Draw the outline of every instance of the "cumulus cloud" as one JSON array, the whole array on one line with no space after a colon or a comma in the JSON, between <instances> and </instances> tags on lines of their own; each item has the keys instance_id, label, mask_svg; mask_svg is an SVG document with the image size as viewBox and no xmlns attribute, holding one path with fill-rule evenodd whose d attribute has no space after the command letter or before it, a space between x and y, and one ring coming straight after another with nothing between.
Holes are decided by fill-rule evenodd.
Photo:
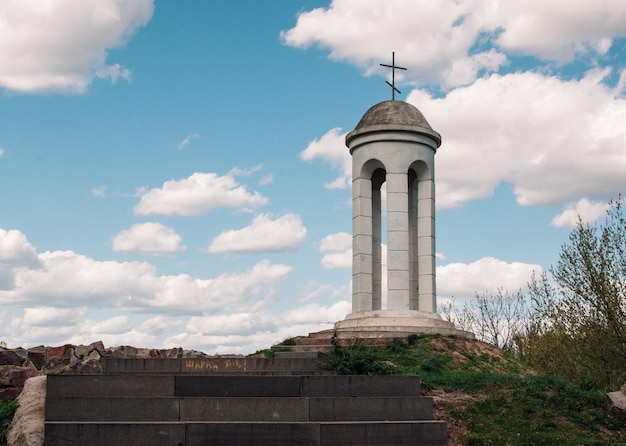
<instances>
[{"instance_id":1,"label":"cumulus cloud","mask_svg":"<svg viewBox=\"0 0 626 446\"><path fill-rule=\"evenodd\" d=\"M92 333L97 335L102 334L117 334L126 333L133 328L133 323L127 315L121 315L99 322L95 323L91 329Z\"/></svg>"},{"instance_id":2,"label":"cumulus cloud","mask_svg":"<svg viewBox=\"0 0 626 446\"><path fill-rule=\"evenodd\" d=\"M139 330L141 332L151 336L160 336L169 331L176 329L181 326L182 321L178 319L174 319L170 317L163 315L159 315L145 321L140 325Z\"/></svg>"},{"instance_id":3,"label":"cumulus cloud","mask_svg":"<svg viewBox=\"0 0 626 446\"><path fill-rule=\"evenodd\" d=\"M262 214L254 218L250 226L237 230L227 230L218 235L210 244L208 252L215 253L237 252L241 253L264 252L275 252L293 250L302 244L305 240L307 231L298 215L289 213L275 219L269 214Z\"/></svg>"},{"instance_id":4,"label":"cumulus cloud","mask_svg":"<svg viewBox=\"0 0 626 446\"><path fill-rule=\"evenodd\" d=\"M352 162L350 153L345 144L345 139L346 133L342 133L340 128L335 128L330 130L320 138L310 142L307 148L300 153L300 158L305 161L311 161L317 158L321 159L326 162L334 169L339 171L339 176L331 182L324 185L329 189L345 189L351 186Z\"/></svg>"},{"instance_id":5,"label":"cumulus cloud","mask_svg":"<svg viewBox=\"0 0 626 446\"><path fill-rule=\"evenodd\" d=\"M302 297L297 301L300 303L304 303L326 294L332 294L336 288L328 284L321 284L315 281L311 280L307 284L302 293Z\"/></svg>"},{"instance_id":6,"label":"cumulus cloud","mask_svg":"<svg viewBox=\"0 0 626 446\"><path fill-rule=\"evenodd\" d=\"M248 211L266 204L269 200L257 192L251 193L247 191L245 187L237 183L232 175L219 176L214 173L195 173L186 179L166 181L161 188L156 188L145 191L141 190L142 194L139 203L133 208L136 215L172 215L189 216L200 215L221 207L237 209L243 211Z\"/></svg>"},{"instance_id":7,"label":"cumulus cloud","mask_svg":"<svg viewBox=\"0 0 626 446\"><path fill-rule=\"evenodd\" d=\"M47 92L56 93L84 93L92 81L97 78L109 79L114 83L119 77L130 79L130 70L116 63L107 63L108 50L123 46L134 33L151 19L154 7L152 0L102 0L97 2L68 0L59 0L43 3L39 0L11 0L0 3L0 86L16 92L33 93Z\"/></svg>"},{"instance_id":8,"label":"cumulus cloud","mask_svg":"<svg viewBox=\"0 0 626 446\"><path fill-rule=\"evenodd\" d=\"M439 296L453 296L461 298L471 297L477 292L496 292L498 288L510 290L524 289L534 273L539 273L543 270L539 265L516 262L509 263L492 257L486 257L469 264L459 263L451 263L447 265L437 267L437 287Z\"/></svg>"},{"instance_id":9,"label":"cumulus cloud","mask_svg":"<svg viewBox=\"0 0 626 446\"><path fill-rule=\"evenodd\" d=\"M322 239L320 245L320 250L324 255L321 262L323 267L328 269L351 268L352 264L352 235L344 232L330 234Z\"/></svg>"},{"instance_id":10,"label":"cumulus cloud","mask_svg":"<svg viewBox=\"0 0 626 446\"><path fill-rule=\"evenodd\" d=\"M245 271L221 275L208 279L195 278L185 274L166 276L157 276L155 266L145 262L98 261L71 251L59 251L37 254L22 234L6 236L0 238L7 249L1 249L4 264L14 266L12 280L0 288L0 304L36 309L53 300L56 309L83 307L97 305L101 307L133 312L160 311L164 313L193 315L211 311L234 311L259 305L274 294L276 286L285 280L292 270L291 266L262 261ZM33 254L37 260L37 265L33 261Z\"/></svg>"},{"instance_id":11,"label":"cumulus cloud","mask_svg":"<svg viewBox=\"0 0 626 446\"><path fill-rule=\"evenodd\" d=\"M166 341L171 345L194 345L205 351L221 353L248 353L265 348L290 337L332 328L334 322L341 320L351 311L351 303L345 300L341 300L329 306L314 304L309 304L280 313L273 313L267 309L260 310L253 313L247 312L191 317L185 328L185 332L173 336Z\"/></svg>"},{"instance_id":12,"label":"cumulus cloud","mask_svg":"<svg viewBox=\"0 0 626 446\"><path fill-rule=\"evenodd\" d=\"M100 320L93 320L84 309L77 310L44 308L26 309L22 317L0 313L0 336L12 345L34 345L87 344L101 339L107 346L128 345L128 339L133 339L133 345L145 347L180 347L212 353L252 353L290 337L331 328L334 322L342 319L350 312L351 304L346 300L341 300L329 305L310 304L282 312L274 312L265 307L199 316L193 316L186 319L170 315L159 315L138 324L127 315L114 312ZM44 314L51 309L50 316Z\"/></svg>"},{"instance_id":13,"label":"cumulus cloud","mask_svg":"<svg viewBox=\"0 0 626 446\"><path fill-rule=\"evenodd\" d=\"M609 0L600 7L584 0L567 1L563 0L553 1L548 5L538 0L512 2L505 0L481 0L460 2L455 0L428 1L418 0L407 2L403 0L333 0L329 7L315 9L301 13L294 27L281 33L283 44L303 48L316 45L329 50L331 59L345 61L360 67L368 74L381 71L379 63L388 60L391 47L401 56L401 65L410 69L400 74L399 79L415 83L430 83L450 88L471 83L483 72L495 72L508 63L506 53L520 53L558 62L570 61L578 54L603 54L607 52L614 38L626 36L626 6L621 0Z\"/></svg>"},{"instance_id":14,"label":"cumulus cloud","mask_svg":"<svg viewBox=\"0 0 626 446\"><path fill-rule=\"evenodd\" d=\"M379 63L390 59L390 47L403 56L401 66L409 68L408 76L420 77L422 81L439 82L452 86L471 82L479 70L487 68L493 70L506 62L505 56L494 49L470 53L478 36L490 31L483 17L486 13L487 1L461 2L450 0L433 2L426 0L419 0L408 2L401 0L390 0L383 2L372 0L334 0L328 8L319 8L300 14L295 27L280 34L284 44L296 47L307 47L316 45L329 50L331 59L346 61L362 68L369 74L382 71Z\"/></svg>"},{"instance_id":15,"label":"cumulus cloud","mask_svg":"<svg viewBox=\"0 0 626 446\"><path fill-rule=\"evenodd\" d=\"M502 31L495 42L501 47L509 51L538 56L545 59L563 62L571 61L576 55L590 53L605 54L610 48L613 38L626 36L626 4L619 0L609 0L600 6L584 0L542 2L541 0L526 0L521 2L499 1L498 22L502 24Z\"/></svg>"},{"instance_id":16,"label":"cumulus cloud","mask_svg":"<svg viewBox=\"0 0 626 446\"><path fill-rule=\"evenodd\" d=\"M5 151L1 146L0 148L0 158L2 158L5 153Z\"/></svg>"},{"instance_id":17,"label":"cumulus cloud","mask_svg":"<svg viewBox=\"0 0 626 446\"><path fill-rule=\"evenodd\" d=\"M186 329L188 333L207 335L247 335L266 330L275 330L279 321L276 316L267 311L251 313L247 312L196 317L192 317L187 324Z\"/></svg>"},{"instance_id":18,"label":"cumulus cloud","mask_svg":"<svg viewBox=\"0 0 626 446\"><path fill-rule=\"evenodd\" d=\"M22 323L29 326L38 327L55 327L71 325L79 323L84 317L86 312L84 308L74 308L70 309L64 308L59 308L44 306L46 307L25 308Z\"/></svg>"},{"instance_id":19,"label":"cumulus cloud","mask_svg":"<svg viewBox=\"0 0 626 446\"><path fill-rule=\"evenodd\" d=\"M171 228L159 223L149 222L134 225L127 230L123 230L114 237L112 245L114 251L121 251L125 252L134 251L144 254L157 256L177 253L185 250L187 248L182 245L182 238Z\"/></svg>"},{"instance_id":20,"label":"cumulus cloud","mask_svg":"<svg viewBox=\"0 0 626 446\"><path fill-rule=\"evenodd\" d=\"M558 227L573 228L579 223L579 219L584 223L590 223L595 221L606 213L609 206L606 202L592 202L586 199L582 199L577 202L569 206L560 214L552 219L551 226Z\"/></svg>"},{"instance_id":21,"label":"cumulus cloud","mask_svg":"<svg viewBox=\"0 0 626 446\"><path fill-rule=\"evenodd\" d=\"M17 230L5 230L0 227L0 269L7 268L27 267L36 268L39 264L39 260L34 246L29 242L23 233Z\"/></svg>"},{"instance_id":22,"label":"cumulus cloud","mask_svg":"<svg viewBox=\"0 0 626 446\"><path fill-rule=\"evenodd\" d=\"M584 197L607 200L618 190L626 189L626 151L626 133L622 125L626 120L626 99L603 83L607 71L590 71L581 80L564 80L531 72L491 76L477 80L473 85L452 90L444 97L435 99L421 90L414 90L406 100L417 106L425 115L433 127L443 135L443 143L436 156L437 182L437 205L442 208L455 207L467 201L491 196L499 183L506 182L512 183L518 203L522 205L562 205Z\"/></svg>"}]
</instances>

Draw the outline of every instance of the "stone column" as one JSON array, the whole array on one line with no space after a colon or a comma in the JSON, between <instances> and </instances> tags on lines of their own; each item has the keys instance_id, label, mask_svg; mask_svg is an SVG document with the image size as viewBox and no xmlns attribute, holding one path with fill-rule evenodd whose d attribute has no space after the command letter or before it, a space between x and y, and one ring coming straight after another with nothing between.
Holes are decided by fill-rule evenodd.
<instances>
[{"instance_id":1,"label":"stone column","mask_svg":"<svg viewBox=\"0 0 626 446\"><path fill-rule=\"evenodd\" d=\"M409 235L408 188L408 181L407 172L393 173L387 172L386 180L387 186L387 246L388 310L410 310L409 276Z\"/></svg>"},{"instance_id":2,"label":"stone column","mask_svg":"<svg viewBox=\"0 0 626 446\"><path fill-rule=\"evenodd\" d=\"M418 290L419 300L417 309L425 312L436 313L436 306L435 235L435 216L434 179L426 179L418 182L417 191L417 259L419 275L418 276Z\"/></svg>"},{"instance_id":3,"label":"stone column","mask_svg":"<svg viewBox=\"0 0 626 446\"><path fill-rule=\"evenodd\" d=\"M354 178L352 187L353 195L353 264L352 285L353 289L352 306L352 312L358 312L372 310L373 276L372 207L372 180L367 178Z\"/></svg>"}]
</instances>

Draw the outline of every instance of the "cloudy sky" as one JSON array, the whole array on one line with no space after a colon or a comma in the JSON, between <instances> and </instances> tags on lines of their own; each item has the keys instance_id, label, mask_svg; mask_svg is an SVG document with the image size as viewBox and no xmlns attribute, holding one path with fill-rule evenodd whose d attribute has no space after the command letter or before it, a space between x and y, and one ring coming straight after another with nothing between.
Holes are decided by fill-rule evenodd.
<instances>
[{"instance_id":1,"label":"cloudy sky","mask_svg":"<svg viewBox=\"0 0 626 446\"><path fill-rule=\"evenodd\" d=\"M226 2L145 0L0 0L0 339L12 347L102 341L107 345L192 348L211 353L249 353L292 336L324 329L350 312L351 250L350 157L343 140L371 105L391 98L384 67L394 50L397 64L409 69L397 74L398 98L416 105L444 139L436 155L438 284L439 302L454 296L459 302L478 291L523 288L533 272L553 265L578 215L590 222L603 215L607 201L626 189L626 3L622 0L519 0L231 0Z\"/></svg>"}]
</instances>

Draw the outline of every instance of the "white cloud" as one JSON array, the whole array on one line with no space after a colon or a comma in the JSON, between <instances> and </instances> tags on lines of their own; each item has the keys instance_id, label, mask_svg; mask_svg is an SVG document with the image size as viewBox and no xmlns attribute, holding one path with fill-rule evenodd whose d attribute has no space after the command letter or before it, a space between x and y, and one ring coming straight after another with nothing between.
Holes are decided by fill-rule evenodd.
<instances>
[{"instance_id":1,"label":"white cloud","mask_svg":"<svg viewBox=\"0 0 626 446\"><path fill-rule=\"evenodd\" d=\"M533 272L539 273L543 270L539 265L516 262L508 263L504 261L490 257L486 257L469 264L455 263L437 267L437 287L439 296L452 296L461 298L472 297L476 292L481 293L486 291L491 292L496 292L498 288L515 291L519 289L525 289L532 276Z\"/></svg>"},{"instance_id":2,"label":"white cloud","mask_svg":"<svg viewBox=\"0 0 626 446\"><path fill-rule=\"evenodd\" d=\"M37 307L35 308L25 308L22 323L25 325L35 327L53 327L73 325L79 323L85 316L85 308L75 308L69 309L65 308L43 307Z\"/></svg>"},{"instance_id":3,"label":"white cloud","mask_svg":"<svg viewBox=\"0 0 626 446\"><path fill-rule=\"evenodd\" d=\"M571 61L575 55L587 55L604 54L610 47L613 38L626 36L626 4L620 0L609 0L602 3L602 7L584 0L554 0L549 3L539 0L510 1L506 0L478 0L470 1L442 0L435 2L428 0L415 0L408 2L401 0L333 0L328 8L317 8L300 14L294 27L281 33L283 44L303 48L316 45L330 51L330 59L345 61L360 67L368 74L384 72L378 64L389 60L391 47L399 57L398 64L410 69L396 78L401 81L437 84L449 88L471 83L483 71L494 72L507 63L506 52L521 53L561 62Z\"/></svg>"},{"instance_id":4,"label":"white cloud","mask_svg":"<svg viewBox=\"0 0 626 446\"><path fill-rule=\"evenodd\" d=\"M96 198L102 198L106 196L106 186L100 186L96 188L93 188L91 191L93 197Z\"/></svg>"},{"instance_id":5,"label":"white cloud","mask_svg":"<svg viewBox=\"0 0 626 446\"><path fill-rule=\"evenodd\" d=\"M172 329L177 329L181 325L181 321L177 319L173 319L169 317L163 315L159 315L154 317L143 322L140 327L139 331L148 335L153 336L160 336Z\"/></svg>"},{"instance_id":6,"label":"white cloud","mask_svg":"<svg viewBox=\"0 0 626 446\"><path fill-rule=\"evenodd\" d=\"M182 240L180 236L171 228L162 224L152 222L150 223L143 223L134 225L127 230L123 230L115 236L112 243L112 247L114 251L136 251L143 254L154 255L161 255L172 254L183 251L187 248L181 244Z\"/></svg>"},{"instance_id":7,"label":"white cloud","mask_svg":"<svg viewBox=\"0 0 626 446\"><path fill-rule=\"evenodd\" d=\"M551 226L557 227L574 228L578 223L580 218L583 223L590 223L595 221L606 213L609 206L606 202L592 202L586 199L582 199L577 202L569 206L560 214L552 219Z\"/></svg>"},{"instance_id":8,"label":"white cloud","mask_svg":"<svg viewBox=\"0 0 626 446\"><path fill-rule=\"evenodd\" d=\"M303 161L310 161L319 158L326 162L334 169L340 171L340 176L333 181L324 185L329 189L344 189L351 186L352 164L352 159L348 149L345 144L345 139L346 133L341 133L341 128L335 128L330 130L320 138L310 142L307 148L299 154Z\"/></svg>"},{"instance_id":9,"label":"white cloud","mask_svg":"<svg viewBox=\"0 0 626 446\"><path fill-rule=\"evenodd\" d=\"M244 186L238 184L232 175L218 176L214 173L195 173L186 179L165 181L162 188L155 188L144 192L134 210L136 215L152 215L156 214L189 216L200 215L221 207L237 209L243 211L248 211L266 204L269 200L257 192L249 193Z\"/></svg>"},{"instance_id":10,"label":"white cloud","mask_svg":"<svg viewBox=\"0 0 626 446\"><path fill-rule=\"evenodd\" d=\"M193 333L205 335L215 335L219 336L232 335L247 335L262 331L275 329L279 321L277 317L266 311L250 313L248 312L196 317L192 317L187 324L186 329L187 333Z\"/></svg>"},{"instance_id":11,"label":"white cloud","mask_svg":"<svg viewBox=\"0 0 626 446\"><path fill-rule=\"evenodd\" d=\"M626 36L626 4L620 0L610 0L603 2L601 6L584 0L566 0L546 2L541 0L527 0L516 2L499 0L499 21L502 25L502 32L497 39L497 44L504 49L525 54L536 55L542 58L564 62L570 61L578 54L592 53L605 54L611 46L612 38Z\"/></svg>"},{"instance_id":12,"label":"white cloud","mask_svg":"<svg viewBox=\"0 0 626 446\"><path fill-rule=\"evenodd\" d=\"M90 328L91 333L98 335L99 334L120 334L129 332L133 328L133 324L129 317L125 315L120 315L100 322L94 323L91 329Z\"/></svg>"},{"instance_id":13,"label":"white cloud","mask_svg":"<svg viewBox=\"0 0 626 446\"><path fill-rule=\"evenodd\" d=\"M320 250L324 255L321 262L323 267L328 269L351 268L352 264L352 235L344 232L331 234L323 238L320 245Z\"/></svg>"},{"instance_id":14,"label":"white cloud","mask_svg":"<svg viewBox=\"0 0 626 446\"><path fill-rule=\"evenodd\" d=\"M131 72L118 64L107 64L107 50L123 46L137 29L147 24L153 13L153 0L101 0L96 2L69 0L42 1L38 0L8 0L0 3L0 86L13 91L31 93L47 92L58 93L83 93L94 78L107 78L115 82L118 77L129 78Z\"/></svg>"},{"instance_id":15,"label":"white cloud","mask_svg":"<svg viewBox=\"0 0 626 446\"><path fill-rule=\"evenodd\" d=\"M273 175L269 174L262 177L259 182L259 185L263 186L266 185L271 184L274 182L274 178Z\"/></svg>"},{"instance_id":16,"label":"white cloud","mask_svg":"<svg viewBox=\"0 0 626 446\"><path fill-rule=\"evenodd\" d=\"M201 138L199 134L192 134L187 136L180 142L177 145L178 150L184 150L193 140Z\"/></svg>"},{"instance_id":17,"label":"white cloud","mask_svg":"<svg viewBox=\"0 0 626 446\"><path fill-rule=\"evenodd\" d=\"M1 146L0 148L0 158L2 158L5 153L5 151Z\"/></svg>"},{"instance_id":18,"label":"white cloud","mask_svg":"<svg viewBox=\"0 0 626 446\"><path fill-rule=\"evenodd\" d=\"M211 242L208 251L212 253L237 252L243 253L260 252L274 252L292 250L301 245L305 240L307 231L298 215L289 213L275 219L269 214L262 214L254 218L251 225L241 229L224 231Z\"/></svg>"},{"instance_id":19,"label":"white cloud","mask_svg":"<svg viewBox=\"0 0 626 446\"><path fill-rule=\"evenodd\" d=\"M493 50L469 54L477 38L483 33L490 31L489 24L483 17L487 12L488 1L461 2L450 0L433 2L428 0L416 0L409 2L401 0L388 0L384 2L373 0L333 0L329 8L319 8L300 14L295 27L280 34L284 43L296 47L306 47L317 45L330 50L330 58L347 61L364 69L368 73L383 72L379 64L390 59L390 47L401 57L399 64L409 69L407 75L428 82L438 81L451 86L471 82L482 68L495 69L506 61L503 55Z\"/></svg>"},{"instance_id":20,"label":"white cloud","mask_svg":"<svg viewBox=\"0 0 626 446\"><path fill-rule=\"evenodd\" d=\"M30 267L35 268L40 264L34 247L28 241L25 235L21 232L17 230L5 230L0 227L0 269L5 268Z\"/></svg>"},{"instance_id":21,"label":"white cloud","mask_svg":"<svg viewBox=\"0 0 626 446\"><path fill-rule=\"evenodd\" d=\"M263 169L263 164L259 164L250 168L245 168L235 167L231 169L227 174L234 177L239 176L248 177L259 171Z\"/></svg>"},{"instance_id":22,"label":"white cloud","mask_svg":"<svg viewBox=\"0 0 626 446\"><path fill-rule=\"evenodd\" d=\"M153 311L176 314L201 314L208 311L236 311L242 308L250 309L262 304L275 293L275 287L286 279L293 268L287 265L271 263L265 260L258 263L246 271L222 275L209 279L199 279L184 274L173 276L158 276L153 265L143 262L97 261L71 251L43 252L33 259L33 249L22 234L5 235L0 240L7 249L0 250L4 258L3 262L13 267L11 280L4 281L0 290L0 304L24 307L45 307L54 301L56 308L89 306L95 303L100 307L134 312ZM14 238L20 243L13 243Z\"/></svg>"},{"instance_id":23,"label":"white cloud","mask_svg":"<svg viewBox=\"0 0 626 446\"><path fill-rule=\"evenodd\" d=\"M532 72L492 76L477 80L474 84L451 91L444 98L436 99L420 90L414 90L407 99L421 110L435 129L442 134L443 142L436 156L437 182L437 205L443 208L456 206L470 200L486 198L492 195L496 186L502 182L511 182L520 205L560 205L585 197L608 200L619 190L626 190L626 132L622 124L626 121L626 99L619 96L619 92L606 87L603 82L607 72L591 71L583 79L566 81Z\"/></svg>"},{"instance_id":24,"label":"white cloud","mask_svg":"<svg viewBox=\"0 0 626 446\"><path fill-rule=\"evenodd\" d=\"M323 306L316 303L311 303L295 309L287 311L280 315L281 319L290 324L308 324L320 322L333 323L344 319L347 314L351 312L351 302L343 300L333 304L329 307Z\"/></svg>"},{"instance_id":25,"label":"white cloud","mask_svg":"<svg viewBox=\"0 0 626 446\"><path fill-rule=\"evenodd\" d=\"M136 325L127 314L114 314L101 320L93 320L82 310L73 315L71 310L54 310L54 321L48 324L43 314L46 309L37 309L37 318L29 308L23 317L12 317L0 312L0 322L6 322L0 326L0 336L12 345L36 345L87 344L101 339L106 346L125 345L132 339L132 345L144 347L157 346L161 348L181 347L212 353L249 353L266 348L287 338L331 328L333 323L344 318L350 311L351 303L345 299L328 305L310 304L283 312L275 313L266 308L260 308L253 311L239 311L191 317L186 320L176 317L160 315Z\"/></svg>"}]
</instances>

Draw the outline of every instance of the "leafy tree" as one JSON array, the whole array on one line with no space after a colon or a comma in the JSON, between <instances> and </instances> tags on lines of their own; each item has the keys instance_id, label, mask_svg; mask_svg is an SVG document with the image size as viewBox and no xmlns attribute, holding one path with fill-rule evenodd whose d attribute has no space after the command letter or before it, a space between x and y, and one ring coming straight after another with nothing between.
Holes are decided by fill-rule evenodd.
<instances>
[{"instance_id":1,"label":"leafy tree","mask_svg":"<svg viewBox=\"0 0 626 446\"><path fill-rule=\"evenodd\" d=\"M530 363L541 367L548 372L568 378L606 386L622 384L626 378L626 219L623 214L621 195L617 200L609 202L606 218L593 225L585 224L580 220L562 247L558 263L545 274L533 278L529 286L534 314L524 338L520 343Z\"/></svg>"}]
</instances>

